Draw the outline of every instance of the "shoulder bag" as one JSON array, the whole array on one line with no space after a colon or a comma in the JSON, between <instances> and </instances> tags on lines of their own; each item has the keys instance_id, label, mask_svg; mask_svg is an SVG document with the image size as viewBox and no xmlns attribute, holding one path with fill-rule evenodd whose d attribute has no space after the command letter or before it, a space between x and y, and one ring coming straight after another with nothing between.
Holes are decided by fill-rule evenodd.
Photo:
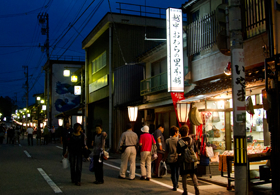
<instances>
[{"instance_id":1,"label":"shoulder bag","mask_svg":"<svg viewBox=\"0 0 280 195\"><path fill-rule=\"evenodd\" d=\"M151 135L152 140L151 155L151 159L152 161L158 158L157 152L157 148L156 144L153 144L153 135Z\"/></svg>"}]
</instances>

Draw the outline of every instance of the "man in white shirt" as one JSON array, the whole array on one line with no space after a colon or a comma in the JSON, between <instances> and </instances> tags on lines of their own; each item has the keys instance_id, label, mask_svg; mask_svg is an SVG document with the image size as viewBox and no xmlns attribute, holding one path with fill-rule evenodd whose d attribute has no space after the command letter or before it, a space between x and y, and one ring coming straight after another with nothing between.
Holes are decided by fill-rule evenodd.
<instances>
[{"instance_id":1,"label":"man in white shirt","mask_svg":"<svg viewBox=\"0 0 280 195\"><path fill-rule=\"evenodd\" d=\"M30 147L30 141L31 139L31 144L33 147L33 135L34 129L33 128L29 126L26 131L28 134L28 144Z\"/></svg>"}]
</instances>

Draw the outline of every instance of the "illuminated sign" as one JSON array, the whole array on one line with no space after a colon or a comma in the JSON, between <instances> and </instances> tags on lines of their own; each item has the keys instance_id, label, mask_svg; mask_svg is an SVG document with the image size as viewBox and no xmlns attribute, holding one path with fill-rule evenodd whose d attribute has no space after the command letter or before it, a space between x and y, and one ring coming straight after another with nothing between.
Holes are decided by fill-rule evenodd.
<instances>
[{"instance_id":1,"label":"illuminated sign","mask_svg":"<svg viewBox=\"0 0 280 195\"><path fill-rule=\"evenodd\" d=\"M77 95L81 95L81 86L74 86L74 94Z\"/></svg>"},{"instance_id":2,"label":"illuminated sign","mask_svg":"<svg viewBox=\"0 0 280 195\"><path fill-rule=\"evenodd\" d=\"M182 14L182 10L180 9L168 8L166 11L166 15L167 35L167 60L168 82L168 92L184 92L184 82L183 59L183 35Z\"/></svg>"}]
</instances>

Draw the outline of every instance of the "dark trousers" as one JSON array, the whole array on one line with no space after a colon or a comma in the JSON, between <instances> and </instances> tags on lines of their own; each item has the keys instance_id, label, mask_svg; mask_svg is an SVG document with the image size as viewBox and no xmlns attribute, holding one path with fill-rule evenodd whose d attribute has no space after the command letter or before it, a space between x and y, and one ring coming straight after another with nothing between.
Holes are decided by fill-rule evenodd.
<instances>
[{"instance_id":1,"label":"dark trousers","mask_svg":"<svg viewBox=\"0 0 280 195\"><path fill-rule=\"evenodd\" d=\"M30 145L30 141L32 146L33 146L33 134L28 134L28 145Z\"/></svg>"},{"instance_id":2,"label":"dark trousers","mask_svg":"<svg viewBox=\"0 0 280 195\"><path fill-rule=\"evenodd\" d=\"M171 171L171 178L173 185L174 188L177 188L179 177L179 167L177 163L169 163L169 164Z\"/></svg>"},{"instance_id":3,"label":"dark trousers","mask_svg":"<svg viewBox=\"0 0 280 195\"><path fill-rule=\"evenodd\" d=\"M64 156L66 152L67 146L66 141L63 141L63 147L62 156Z\"/></svg>"},{"instance_id":4,"label":"dark trousers","mask_svg":"<svg viewBox=\"0 0 280 195\"><path fill-rule=\"evenodd\" d=\"M159 165L163 157L163 154L161 153L157 153L158 157L155 161L154 159L154 171L155 177L158 177L158 171Z\"/></svg>"},{"instance_id":5,"label":"dark trousers","mask_svg":"<svg viewBox=\"0 0 280 195\"><path fill-rule=\"evenodd\" d=\"M4 137L0 137L0 144L3 144L3 141Z\"/></svg>"},{"instance_id":6,"label":"dark trousers","mask_svg":"<svg viewBox=\"0 0 280 195\"><path fill-rule=\"evenodd\" d=\"M77 182L81 182L82 163L82 154L73 154L69 153L70 170L71 176L71 181L76 183Z\"/></svg>"},{"instance_id":7,"label":"dark trousers","mask_svg":"<svg viewBox=\"0 0 280 195\"><path fill-rule=\"evenodd\" d=\"M99 162L99 155L95 155L93 156L94 160L94 164L95 168L94 167L95 173L95 175L96 181L100 182L104 182L103 175L103 158L101 158L101 162Z\"/></svg>"},{"instance_id":8,"label":"dark trousers","mask_svg":"<svg viewBox=\"0 0 280 195\"><path fill-rule=\"evenodd\" d=\"M51 133L51 143L53 140L55 144L55 133Z\"/></svg>"}]
</instances>

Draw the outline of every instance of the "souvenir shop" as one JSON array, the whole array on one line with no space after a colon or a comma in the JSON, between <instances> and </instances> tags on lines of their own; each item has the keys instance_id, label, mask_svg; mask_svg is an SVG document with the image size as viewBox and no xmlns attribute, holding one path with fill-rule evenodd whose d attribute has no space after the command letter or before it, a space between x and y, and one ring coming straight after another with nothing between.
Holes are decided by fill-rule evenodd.
<instances>
[{"instance_id":1,"label":"souvenir shop","mask_svg":"<svg viewBox=\"0 0 280 195\"><path fill-rule=\"evenodd\" d=\"M200 150L199 149L200 157L207 159L201 159L199 164L206 165L214 165L218 166L220 173L227 172L230 174L233 170L234 166L228 166L228 162L232 165L234 152L233 151L234 147L233 138L233 107L231 90L230 88L226 90L194 96L181 101L181 103L190 103L189 119L191 128L191 133L194 134L198 141ZM257 156L259 157L264 156L264 158L253 159L249 166L251 170L258 170L260 165L266 165L270 149L270 135L266 118L266 111L263 105L263 101L266 97L264 87L265 86L262 85L258 86L246 87L246 127L248 160L250 161L250 157ZM222 159L227 156L231 156L231 162ZM257 173L255 177L260 177Z\"/></svg>"}]
</instances>

